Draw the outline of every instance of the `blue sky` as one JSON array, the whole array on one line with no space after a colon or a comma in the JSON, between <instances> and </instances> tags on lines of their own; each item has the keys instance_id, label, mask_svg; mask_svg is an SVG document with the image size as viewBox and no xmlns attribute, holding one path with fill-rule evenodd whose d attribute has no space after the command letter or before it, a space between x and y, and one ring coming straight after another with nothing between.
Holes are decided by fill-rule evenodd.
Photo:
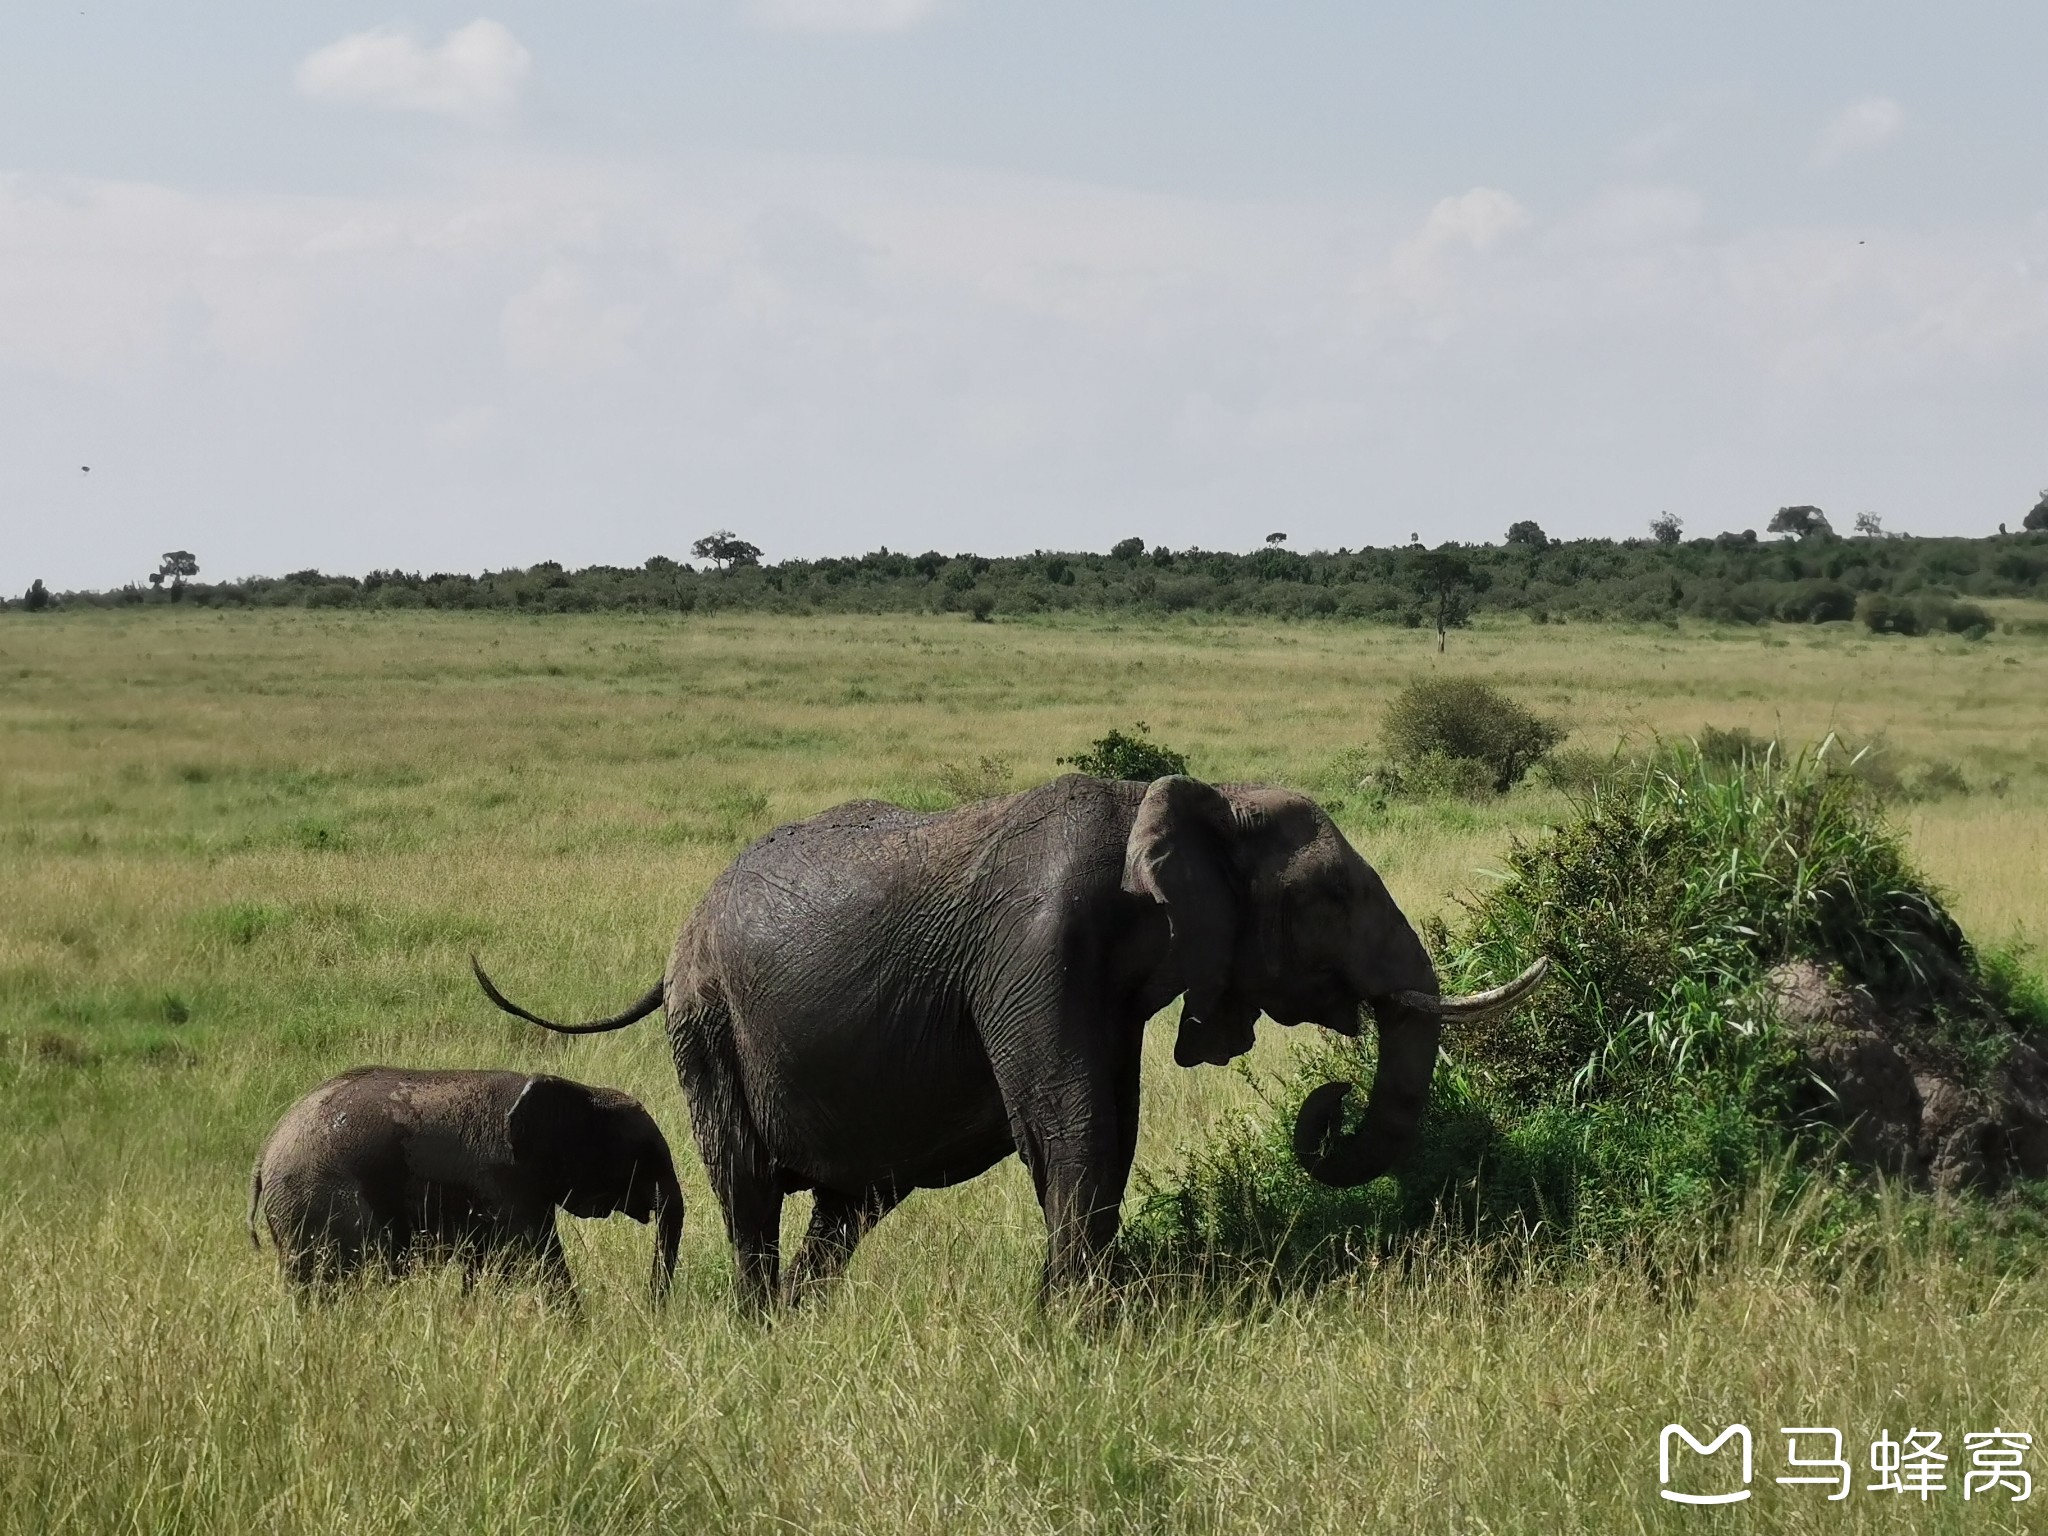
<instances>
[{"instance_id":1,"label":"blue sky","mask_svg":"<svg viewBox=\"0 0 2048 1536\"><path fill-rule=\"evenodd\" d=\"M1697 533L1756 526L1791 501L1905 530L1979 532L2020 519L2048 478L2048 7L2031 4L1254 4L953 0L593 0L565 5L23 3L0 16L0 588L118 584L185 546L209 574L638 561L729 525L777 556L871 549L1105 547L1119 537L1242 549L1283 528L1297 547L1498 537L1528 515L1555 535L1639 533L1663 509Z\"/></svg>"}]
</instances>

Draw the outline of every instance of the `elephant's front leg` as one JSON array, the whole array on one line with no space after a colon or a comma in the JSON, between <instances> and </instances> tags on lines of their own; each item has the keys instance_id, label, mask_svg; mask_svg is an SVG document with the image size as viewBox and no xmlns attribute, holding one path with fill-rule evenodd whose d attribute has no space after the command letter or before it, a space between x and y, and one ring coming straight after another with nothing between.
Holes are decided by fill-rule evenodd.
<instances>
[{"instance_id":1,"label":"elephant's front leg","mask_svg":"<svg viewBox=\"0 0 2048 1536\"><path fill-rule=\"evenodd\" d=\"M1049 1233L1043 1290L1049 1294L1091 1282L1100 1275L1104 1256L1119 1231L1121 1205L1134 1159L1138 1108L1138 1052L1143 1036L1107 1025L1065 1032L1069 1041L1079 1035L1078 1049L1058 1051L1034 1074L1021 1063L998 1069L1019 1153L1031 1172Z\"/></svg>"},{"instance_id":2,"label":"elephant's front leg","mask_svg":"<svg viewBox=\"0 0 2048 1536\"><path fill-rule=\"evenodd\" d=\"M514 1245L514 1251L522 1263L537 1273L550 1299L574 1307L578 1302L577 1290L568 1265L554 1215L551 1208L545 1218L537 1220L521 1231Z\"/></svg>"}]
</instances>

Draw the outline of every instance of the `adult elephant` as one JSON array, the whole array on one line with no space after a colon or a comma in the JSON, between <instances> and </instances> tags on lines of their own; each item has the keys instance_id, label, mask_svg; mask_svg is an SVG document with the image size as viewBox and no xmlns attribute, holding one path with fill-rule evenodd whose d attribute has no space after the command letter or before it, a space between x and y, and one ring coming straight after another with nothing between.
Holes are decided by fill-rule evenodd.
<instances>
[{"instance_id":1,"label":"adult elephant","mask_svg":"<svg viewBox=\"0 0 2048 1536\"><path fill-rule=\"evenodd\" d=\"M910 1191L968 1180L1016 1150L1030 1170L1049 1230L1048 1286L1082 1279L1115 1234L1138 1135L1141 1037L1148 1018L1182 995L1176 1062L1224 1064L1250 1048L1258 1014L1357 1035L1364 1005L1378 1022L1378 1073L1361 1123L1342 1130L1343 1083L1318 1088L1296 1122L1295 1151L1307 1173L1333 1186L1361 1184L1388 1169L1412 1143L1425 1105L1443 1019L1503 1009L1536 985L1546 961L1492 994L1444 999L1426 950L1376 874L1313 801L1282 789L1166 777L1146 785L1071 775L1023 793L932 815L866 800L770 831L724 870L683 928L661 983L621 1014L581 1025L557 1025L508 1001L477 966L483 989L501 1009L564 1034L620 1029L665 1005L674 1057L712 1188L724 1211L743 1298L764 1305L776 1294L781 1201L793 1190L815 1191L813 1218L788 1280L792 1297L841 1271L864 1232Z\"/></svg>"}]
</instances>

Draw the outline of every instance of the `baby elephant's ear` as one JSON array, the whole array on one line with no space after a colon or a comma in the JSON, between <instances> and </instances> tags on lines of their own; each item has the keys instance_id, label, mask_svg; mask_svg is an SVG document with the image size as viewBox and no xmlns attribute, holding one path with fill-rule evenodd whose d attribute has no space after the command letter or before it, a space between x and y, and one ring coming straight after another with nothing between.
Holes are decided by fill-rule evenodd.
<instances>
[{"instance_id":1,"label":"baby elephant's ear","mask_svg":"<svg viewBox=\"0 0 2048 1536\"><path fill-rule=\"evenodd\" d=\"M588 1090L579 1084L557 1077L543 1075L531 1077L506 1115L506 1127L515 1162L536 1169L562 1166L577 1146L588 1139L594 1112Z\"/></svg>"}]
</instances>

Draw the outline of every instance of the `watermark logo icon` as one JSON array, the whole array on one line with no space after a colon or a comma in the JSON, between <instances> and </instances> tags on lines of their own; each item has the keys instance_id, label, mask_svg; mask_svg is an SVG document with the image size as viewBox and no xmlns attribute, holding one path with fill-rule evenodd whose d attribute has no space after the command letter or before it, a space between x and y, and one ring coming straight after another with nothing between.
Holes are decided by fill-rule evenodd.
<instances>
[{"instance_id":1,"label":"watermark logo icon","mask_svg":"<svg viewBox=\"0 0 2048 1536\"><path fill-rule=\"evenodd\" d=\"M1671 1423L1662 1428L1659 1440L1659 1497L1672 1502L1690 1505L1719 1505L1740 1502L1750 1498L1753 1461L1752 1435L1746 1424L1732 1424L1710 1441L1703 1443L1681 1424ZM1671 1489L1671 1453L1673 1440L1680 1440L1700 1457L1711 1457L1734 1439L1740 1446L1741 1488L1729 1492L1710 1494L1687 1493Z\"/></svg>"}]
</instances>

